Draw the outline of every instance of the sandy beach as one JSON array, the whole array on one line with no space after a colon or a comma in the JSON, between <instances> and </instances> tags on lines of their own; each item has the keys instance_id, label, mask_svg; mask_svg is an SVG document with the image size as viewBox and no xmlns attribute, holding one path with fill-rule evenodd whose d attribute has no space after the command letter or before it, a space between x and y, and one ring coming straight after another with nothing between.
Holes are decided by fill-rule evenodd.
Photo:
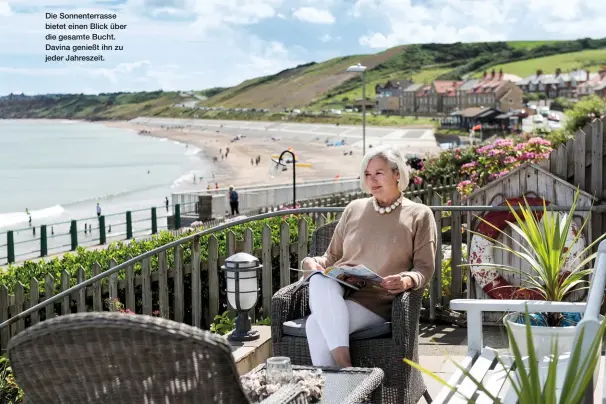
<instances>
[{"instance_id":1,"label":"sandy beach","mask_svg":"<svg viewBox=\"0 0 606 404\"><path fill-rule=\"evenodd\" d=\"M311 167L297 167L296 173L298 181L305 181L343 177L357 177L359 173L359 166L362 156L362 149L349 146L327 147L325 143L326 137L312 136L304 136L279 138L275 133L259 134L249 134L245 131L236 131L229 127L219 128L207 128L185 127L162 128L157 126L135 124L124 121L103 122L106 126L137 130L142 135L171 139L200 149L200 157L209 161L215 174L215 179L220 187L250 185L281 183L289 182L292 177L290 164L287 171L272 178L269 168L271 155L279 154L289 148L293 148L300 163L311 164ZM258 165L250 163L258 156L262 159ZM221 158L228 147L229 151L227 158ZM233 141L237 134L244 135L239 140ZM206 186L207 182L203 180L203 185ZM217 161L212 162L215 156Z\"/></svg>"}]
</instances>

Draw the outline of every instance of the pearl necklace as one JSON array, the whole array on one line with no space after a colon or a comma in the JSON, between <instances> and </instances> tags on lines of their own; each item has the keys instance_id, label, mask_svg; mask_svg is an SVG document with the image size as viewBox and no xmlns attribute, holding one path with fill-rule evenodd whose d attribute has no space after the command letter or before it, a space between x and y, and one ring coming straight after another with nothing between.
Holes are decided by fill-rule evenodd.
<instances>
[{"instance_id":1,"label":"pearl necklace","mask_svg":"<svg viewBox=\"0 0 606 404\"><path fill-rule=\"evenodd\" d=\"M401 194L399 198L393 203L390 206L386 207L380 207L375 197L372 198L374 208L378 213L382 215L388 213L389 213L394 210L401 204L403 199L403 195Z\"/></svg>"}]
</instances>

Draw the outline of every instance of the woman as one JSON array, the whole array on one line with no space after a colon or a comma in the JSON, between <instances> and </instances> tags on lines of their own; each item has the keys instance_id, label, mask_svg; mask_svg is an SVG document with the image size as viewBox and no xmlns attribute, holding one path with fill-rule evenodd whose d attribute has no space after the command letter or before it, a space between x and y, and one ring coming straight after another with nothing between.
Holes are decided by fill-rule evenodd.
<instances>
[{"instance_id":1,"label":"woman","mask_svg":"<svg viewBox=\"0 0 606 404\"><path fill-rule=\"evenodd\" d=\"M331 366L348 367L352 365L349 350L349 334L358 330L390 321L393 296L410 289L416 290L424 288L431 278L435 268L436 226L432 211L425 205L413 202L404 197L402 193L408 185L409 177L404 158L397 149L386 146L374 148L364 157L361 166L360 184L363 191L370 193L372 197L352 201L345 209L326 252L323 256L303 259L302 268L309 270L322 270L331 266L353 266L363 264L385 278L380 287L369 285L356 291L349 288L346 297L344 287L336 281L322 276L312 276L309 280L309 294L311 314L306 322L306 332L312 361L315 366Z\"/></svg>"}]
</instances>

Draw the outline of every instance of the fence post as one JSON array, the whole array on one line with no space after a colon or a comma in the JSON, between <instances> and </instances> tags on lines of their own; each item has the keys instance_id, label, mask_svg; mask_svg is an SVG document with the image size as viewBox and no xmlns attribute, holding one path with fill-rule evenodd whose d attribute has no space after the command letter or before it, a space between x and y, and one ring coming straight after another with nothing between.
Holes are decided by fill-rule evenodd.
<instances>
[{"instance_id":1,"label":"fence post","mask_svg":"<svg viewBox=\"0 0 606 404\"><path fill-rule=\"evenodd\" d=\"M13 231L8 231L7 234L7 253L8 263L14 263L15 261L15 252L14 239L14 235Z\"/></svg>"},{"instance_id":2,"label":"fence post","mask_svg":"<svg viewBox=\"0 0 606 404\"><path fill-rule=\"evenodd\" d=\"M131 239L132 237L132 218L131 211L127 211L126 214L126 239Z\"/></svg>"},{"instance_id":3,"label":"fence post","mask_svg":"<svg viewBox=\"0 0 606 404\"><path fill-rule=\"evenodd\" d=\"M151 218L152 234L157 234L157 218L156 209L157 208L153 207L151 209Z\"/></svg>"},{"instance_id":4,"label":"fence post","mask_svg":"<svg viewBox=\"0 0 606 404\"><path fill-rule=\"evenodd\" d=\"M71 234L71 250L74 251L76 250L78 245L77 228L77 221L72 219L71 224L70 232Z\"/></svg>"},{"instance_id":5,"label":"fence post","mask_svg":"<svg viewBox=\"0 0 606 404\"><path fill-rule=\"evenodd\" d=\"M105 222L105 218L104 216L100 216L99 219L99 231L100 239L99 241L101 245L105 244L106 242L106 235Z\"/></svg>"},{"instance_id":6,"label":"fence post","mask_svg":"<svg viewBox=\"0 0 606 404\"><path fill-rule=\"evenodd\" d=\"M174 225L175 229L180 229L181 227L181 221L180 208L180 204L176 204L175 207L174 221Z\"/></svg>"},{"instance_id":7,"label":"fence post","mask_svg":"<svg viewBox=\"0 0 606 404\"><path fill-rule=\"evenodd\" d=\"M45 225L41 225L40 230L40 255L41 257L45 257L48 253L47 236L47 226Z\"/></svg>"}]
</instances>

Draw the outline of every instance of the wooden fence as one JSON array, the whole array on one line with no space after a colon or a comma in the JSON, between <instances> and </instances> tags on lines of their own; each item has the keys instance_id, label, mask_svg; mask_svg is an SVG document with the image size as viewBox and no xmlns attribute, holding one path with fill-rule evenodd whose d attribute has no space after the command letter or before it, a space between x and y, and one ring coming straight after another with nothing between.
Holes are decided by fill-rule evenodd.
<instances>
[{"instance_id":1,"label":"wooden fence","mask_svg":"<svg viewBox=\"0 0 606 404\"><path fill-rule=\"evenodd\" d=\"M551 152L549 163L549 169L551 173L593 195L603 204L606 196L606 177L604 173L606 166L606 160L604 156L606 152L606 126L602 120L596 119L576 133L574 137ZM602 234L606 229L606 215L602 213L597 213L592 216L591 228L593 234Z\"/></svg>"},{"instance_id":2,"label":"wooden fence","mask_svg":"<svg viewBox=\"0 0 606 404\"><path fill-rule=\"evenodd\" d=\"M174 248L162 248L151 256L143 258L89 286L75 290L58 301L19 319L9 326L0 330L0 348L5 350L9 339L26 327L53 316L79 312L107 310L106 300L122 297L121 302L128 308L143 314L151 315L157 310L159 316L199 327L208 326L220 311L221 292L220 269L226 258L237 252L248 252L259 258L264 265L261 274L260 296L257 304L258 312L269 316L272 296L276 289L289 285L298 273L291 271L292 261L299 262L308 254L311 236L307 221L302 217L298 221L298 236L296 242L291 243L290 229L286 222L282 222L277 236L278 242L272 242L271 230L267 224L262 225L261 248L253 249L253 232L249 227L245 230L243 239L237 240L234 232L228 229L232 224L224 224L228 228L226 239L226 256L219 256L219 240L215 234L210 234L207 242L201 245L201 235L197 235L190 241L177 244ZM86 270L80 266L74 280L65 269L58 280L49 274L45 279L32 279L28 286L17 282L11 295L6 285L0 285L0 323L4 322L41 302L47 301L59 292L68 290L75 280L79 285L86 280ZM460 248L452 248L453 264L451 290L451 297L460 297L462 293ZM431 308L435 311L435 303L442 302L441 267L441 255L442 237L438 242L437 266L431 296ZM439 229L461 227L461 212L453 212L451 216L443 217L441 212L435 211ZM317 208L329 213L321 214L312 212L315 226L319 226L338 217L343 208ZM431 195L434 205L441 205L446 198L458 201L456 191L452 197L440 195L430 187L423 190L423 196ZM97 263L92 266L92 277L119 264L113 261L107 269ZM452 233L452 244L460 247L462 239L461 231ZM345 197L345 202L357 198L360 194L350 194ZM191 255L189 263L185 264L184 255L186 249ZM201 260L201 247L207 250L207 259ZM207 296L203 297L202 278L207 286ZM173 255L173 264L169 267L168 253ZM275 257L279 260L277 267L272 267L272 261ZM152 269L151 261L157 259L157 269ZM281 211L264 215L281 216ZM140 266L140 273L135 275L135 265ZM207 230L212 233L217 232L220 228ZM255 311L251 309L251 317L255 317ZM287 213L299 213L298 209Z\"/></svg>"}]
</instances>

